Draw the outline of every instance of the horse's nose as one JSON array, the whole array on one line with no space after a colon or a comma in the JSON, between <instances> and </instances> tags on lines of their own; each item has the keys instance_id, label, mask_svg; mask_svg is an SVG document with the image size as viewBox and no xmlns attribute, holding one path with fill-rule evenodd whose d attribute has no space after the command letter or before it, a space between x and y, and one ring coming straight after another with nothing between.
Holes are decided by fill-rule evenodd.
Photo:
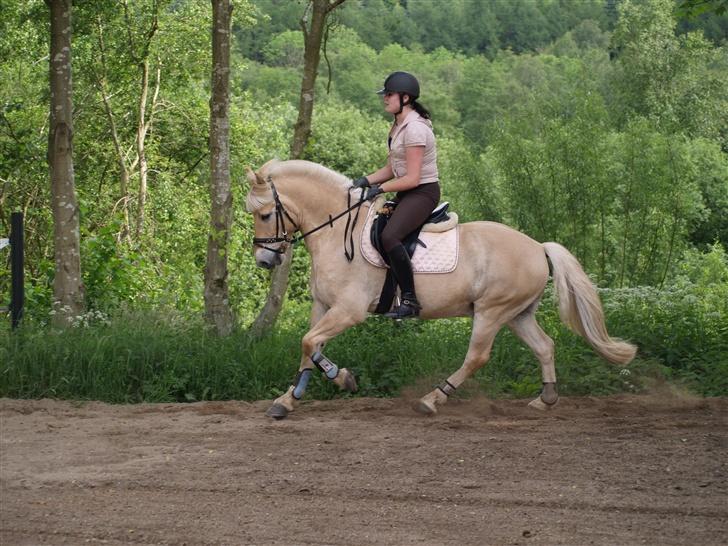
<instances>
[{"instance_id":1,"label":"horse's nose","mask_svg":"<svg viewBox=\"0 0 728 546\"><path fill-rule=\"evenodd\" d=\"M256 262L257 266L262 267L266 269L271 269L275 267L281 263L281 259L280 254L271 251L267 249L258 248L255 253Z\"/></svg>"}]
</instances>

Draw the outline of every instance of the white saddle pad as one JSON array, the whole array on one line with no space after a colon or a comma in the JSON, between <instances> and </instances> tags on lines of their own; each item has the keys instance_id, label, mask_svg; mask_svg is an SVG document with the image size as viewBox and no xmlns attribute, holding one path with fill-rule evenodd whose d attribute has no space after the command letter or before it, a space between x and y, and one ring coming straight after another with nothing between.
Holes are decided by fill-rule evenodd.
<instances>
[{"instance_id":1,"label":"white saddle pad","mask_svg":"<svg viewBox=\"0 0 728 546\"><path fill-rule=\"evenodd\" d=\"M426 246L424 247L418 244L412 258L413 273L450 273L456 268L458 259L459 231L456 226L457 216L453 213L448 213L454 221L452 224L453 228L443 232L434 232L423 229L420 233L419 238ZM362 233L360 249L363 256L370 264L382 268L388 267L377 250L373 246L370 239L371 227L377 212L381 207L383 200L377 200L370 208ZM439 226L439 224L426 224L426 226Z\"/></svg>"}]
</instances>

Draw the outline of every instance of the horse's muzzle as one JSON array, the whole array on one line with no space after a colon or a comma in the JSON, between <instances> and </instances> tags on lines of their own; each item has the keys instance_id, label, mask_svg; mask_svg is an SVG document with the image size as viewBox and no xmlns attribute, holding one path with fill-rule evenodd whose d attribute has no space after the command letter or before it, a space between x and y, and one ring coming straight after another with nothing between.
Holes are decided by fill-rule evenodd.
<instances>
[{"instance_id":1,"label":"horse's muzzle","mask_svg":"<svg viewBox=\"0 0 728 546\"><path fill-rule=\"evenodd\" d=\"M271 269L281 264L282 262L282 258L280 253L276 253L266 249L260 248L256 248L255 254L256 262L257 266L262 267L266 269Z\"/></svg>"}]
</instances>

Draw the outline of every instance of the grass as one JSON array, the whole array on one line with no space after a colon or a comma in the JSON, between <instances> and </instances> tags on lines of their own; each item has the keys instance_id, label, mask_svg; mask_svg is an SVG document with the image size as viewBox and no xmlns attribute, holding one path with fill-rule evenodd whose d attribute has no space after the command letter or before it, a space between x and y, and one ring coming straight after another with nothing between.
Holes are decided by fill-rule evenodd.
<instances>
[{"instance_id":1,"label":"grass","mask_svg":"<svg viewBox=\"0 0 728 546\"><path fill-rule=\"evenodd\" d=\"M307 305L291 303L287 307L274 334L256 342L242 329L223 339L213 335L198 316L186 316L174 310L120 311L109 317L92 311L75 326L62 331L28 320L18 331L0 330L0 395L19 398L55 398L105 401L114 403L268 399L283 393L296 374L300 358L300 341L307 328ZM652 381L668 379L703 395L728 396L728 299L719 291L686 287L668 290L640 289L602 291L610 334L635 341L640 347L638 357L625 371L602 360L580 339L561 325L554 305L547 296L539 313L539 321L555 342L559 391L566 395L603 395L621 392L643 392ZM436 385L461 365L468 343L471 322L466 319L396 323L374 316L328 343L325 354L338 365L355 370L362 396L396 396L403 388L428 381ZM496 339L490 362L468 383L467 392L478 391L493 397L524 397L537 395L541 385L540 369L534 355L506 329ZM307 395L324 399L344 395L324 380L311 381Z\"/></svg>"}]
</instances>

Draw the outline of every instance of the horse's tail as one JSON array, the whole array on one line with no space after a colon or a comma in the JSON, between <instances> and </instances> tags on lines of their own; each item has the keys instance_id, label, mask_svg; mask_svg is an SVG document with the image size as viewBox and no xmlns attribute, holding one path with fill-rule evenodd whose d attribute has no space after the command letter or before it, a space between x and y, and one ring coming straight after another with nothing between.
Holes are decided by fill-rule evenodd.
<instances>
[{"instance_id":1,"label":"horse's tail","mask_svg":"<svg viewBox=\"0 0 728 546\"><path fill-rule=\"evenodd\" d=\"M578 261L568 250L558 243L548 242L542 245L552 265L554 284L557 293L561 320L572 330L586 339L597 353L612 363L626 365L634 358L637 347L622 340L610 337L606 328L602 306L595 288Z\"/></svg>"}]
</instances>

